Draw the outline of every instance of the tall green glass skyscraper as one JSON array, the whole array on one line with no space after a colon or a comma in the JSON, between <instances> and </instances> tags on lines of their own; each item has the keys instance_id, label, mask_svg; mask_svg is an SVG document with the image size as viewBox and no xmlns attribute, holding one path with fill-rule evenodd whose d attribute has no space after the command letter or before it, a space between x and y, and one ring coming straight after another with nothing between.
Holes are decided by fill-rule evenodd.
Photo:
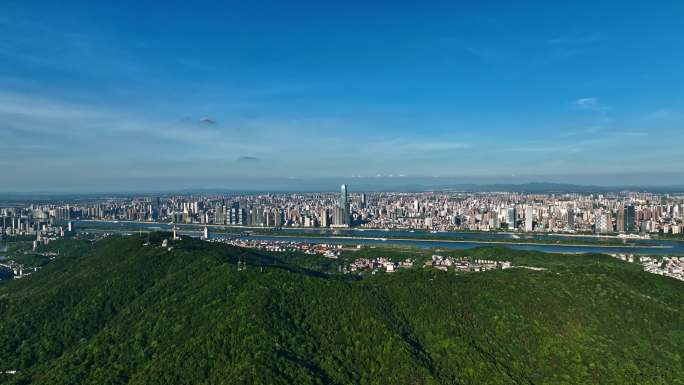
<instances>
[{"instance_id":1,"label":"tall green glass skyscraper","mask_svg":"<svg viewBox=\"0 0 684 385\"><path fill-rule=\"evenodd\" d=\"M340 224L349 225L350 223L350 209L348 199L347 185L342 183L340 193L340 198L339 205L342 210L343 214L342 223Z\"/></svg>"},{"instance_id":2,"label":"tall green glass skyscraper","mask_svg":"<svg viewBox=\"0 0 684 385\"><path fill-rule=\"evenodd\" d=\"M629 233L631 232L635 232L636 230L636 214L634 205L630 205L625 207L625 231Z\"/></svg>"}]
</instances>

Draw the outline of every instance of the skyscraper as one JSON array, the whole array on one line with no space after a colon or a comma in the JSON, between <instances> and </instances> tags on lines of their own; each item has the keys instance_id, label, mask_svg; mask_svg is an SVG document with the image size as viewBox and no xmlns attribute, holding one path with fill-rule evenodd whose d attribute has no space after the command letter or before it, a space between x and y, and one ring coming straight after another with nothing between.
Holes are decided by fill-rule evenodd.
<instances>
[{"instance_id":1,"label":"skyscraper","mask_svg":"<svg viewBox=\"0 0 684 385\"><path fill-rule=\"evenodd\" d=\"M350 221L350 211L348 199L347 184L341 184L340 198L339 205L342 210L342 216L340 224L345 225L349 225Z\"/></svg>"},{"instance_id":2,"label":"skyscraper","mask_svg":"<svg viewBox=\"0 0 684 385\"><path fill-rule=\"evenodd\" d=\"M595 232L600 233L606 233L609 231L610 219L610 214L600 214L596 216L595 228Z\"/></svg>"},{"instance_id":3,"label":"skyscraper","mask_svg":"<svg viewBox=\"0 0 684 385\"><path fill-rule=\"evenodd\" d=\"M534 212L532 207L526 207L525 212L525 231L528 232L532 232L533 228Z\"/></svg>"},{"instance_id":4,"label":"skyscraper","mask_svg":"<svg viewBox=\"0 0 684 385\"><path fill-rule=\"evenodd\" d=\"M320 222L319 220L321 228L322 227L328 227L330 226L329 219L328 210L324 208L323 207L320 211L320 216L319 214Z\"/></svg>"},{"instance_id":5,"label":"skyscraper","mask_svg":"<svg viewBox=\"0 0 684 385\"><path fill-rule=\"evenodd\" d=\"M508 226L508 229L511 230L516 229L517 216L515 207L510 207L512 208L508 208L506 221Z\"/></svg>"},{"instance_id":6,"label":"skyscraper","mask_svg":"<svg viewBox=\"0 0 684 385\"><path fill-rule=\"evenodd\" d=\"M333 213L333 222L335 226L341 226L339 227L347 226L347 223L345 223L345 210L341 207L335 207L335 209Z\"/></svg>"},{"instance_id":7,"label":"skyscraper","mask_svg":"<svg viewBox=\"0 0 684 385\"><path fill-rule=\"evenodd\" d=\"M616 230L616 231L620 232L624 232L626 230L625 223L625 210L626 209L621 206L617 209Z\"/></svg>"},{"instance_id":8,"label":"skyscraper","mask_svg":"<svg viewBox=\"0 0 684 385\"><path fill-rule=\"evenodd\" d=\"M279 209L275 209L277 210L274 210L273 215L274 220L273 225L276 227L280 226L283 224L282 219L282 213Z\"/></svg>"},{"instance_id":9,"label":"skyscraper","mask_svg":"<svg viewBox=\"0 0 684 385\"><path fill-rule=\"evenodd\" d=\"M630 205L625 207L625 231L628 232L634 232L636 229L636 214L634 205Z\"/></svg>"}]
</instances>

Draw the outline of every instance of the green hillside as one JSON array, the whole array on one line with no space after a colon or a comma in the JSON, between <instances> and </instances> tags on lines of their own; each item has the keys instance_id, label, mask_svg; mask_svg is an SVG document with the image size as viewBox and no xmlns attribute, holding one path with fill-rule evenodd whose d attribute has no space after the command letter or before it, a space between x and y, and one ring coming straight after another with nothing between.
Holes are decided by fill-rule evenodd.
<instances>
[{"instance_id":1,"label":"green hillside","mask_svg":"<svg viewBox=\"0 0 684 385\"><path fill-rule=\"evenodd\" d=\"M18 370L17 374L0 374L0 383L25 384L476 384L604 383L684 384L684 282L644 273L636 266L600 256L565 256L485 248L468 253L495 258L504 254L516 264L545 267L544 271L517 269L461 274L421 268L360 278L330 272L336 269L324 257L267 254L189 239L174 243L172 252L157 246L164 234L152 234L152 245L142 246L147 237L112 238L94 243L70 239L61 245L61 256L28 279L0 283L0 372ZM247 269L238 271L238 261L247 261Z\"/></svg>"}]
</instances>

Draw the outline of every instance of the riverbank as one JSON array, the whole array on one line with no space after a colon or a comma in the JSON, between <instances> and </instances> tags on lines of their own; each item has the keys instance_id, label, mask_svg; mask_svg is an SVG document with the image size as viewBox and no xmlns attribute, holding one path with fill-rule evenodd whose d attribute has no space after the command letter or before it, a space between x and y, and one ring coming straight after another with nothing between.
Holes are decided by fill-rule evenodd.
<instances>
[{"instance_id":1,"label":"riverbank","mask_svg":"<svg viewBox=\"0 0 684 385\"><path fill-rule=\"evenodd\" d=\"M358 240L377 241L384 242L389 240L396 241L418 241L448 243L464 243L469 244L474 243L500 245L527 245L531 244L543 246L549 246L588 247L617 248L633 247L660 249L666 249L671 247L660 245L639 246L629 245L603 245L581 244L548 243L538 242L504 241L472 240L429 239L419 238L407 238L389 237L385 238L373 237L343 236L316 236L299 234L283 235L270 235L252 234L248 237L254 238L258 237L279 238L296 238L309 239L313 238L322 239Z\"/></svg>"},{"instance_id":2,"label":"riverbank","mask_svg":"<svg viewBox=\"0 0 684 385\"><path fill-rule=\"evenodd\" d=\"M507 233L439 232L417 232L393 230L343 229L298 228L268 228L249 226L236 226L211 224L207 226L211 238L229 237L247 239L251 237L258 239L270 239L277 241L290 240L294 242L362 244L392 244L425 248L437 247L458 248L469 248L483 246L507 246L518 249L566 253L583 253L684 255L684 242L676 241L646 240L642 239L617 242L585 236L568 238L558 237L554 234ZM75 221L77 231L140 233L152 231L171 231L175 225L178 233L195 237L201 237L205 224L179 224L152 222L112 221L92 220L94 221Z\"/></svg>"}]
</instances>

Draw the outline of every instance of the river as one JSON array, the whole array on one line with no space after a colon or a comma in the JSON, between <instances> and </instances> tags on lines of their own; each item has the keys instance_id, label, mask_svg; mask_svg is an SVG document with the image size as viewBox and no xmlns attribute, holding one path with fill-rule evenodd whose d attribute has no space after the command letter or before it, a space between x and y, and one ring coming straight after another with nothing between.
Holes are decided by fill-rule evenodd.
<instances>
[{"instance_id":1,"label":"river","mask_svg":"<svg viewBox=\"0 0 684 385\"><path fill-rule=\"evenodd\" d=\"M314 229L296 229L286 228L278 230L279 235L240 235L239 238L244 239L317 243L329 243L359 245L378 244L432 248L465 249L486 246L503 246L521 250L532 250L559 253L610 253L678 255L684 256L684 242L671 240L637 239L628 239L629 245L587 245L555 244L560 240L566 241L574 239L585 241L590 240L606 239L588 235L571 236L558 234L525 234L482 232L440 232L434 233L422 231L413 232L404 230L370 230L354 229L336 230ZM170 231L174 225L159 223L96 221L75 221L76 229L97 229L101 231L113 231L133 233L137 230L144 231ZM193 225L176 224L179 233L194 236L200 236L203 225L191 224ZM227 226L209 226L212 239L226 236L219 233L211 233L211 229L221 229ZM525 240L535 240L543 243L521 243ZM239 228L245 231L256 230L256 228ZM607 239L613 242L620 239L613 237ZM416 239L427 237L431 239Z\"/></svg>"}]
</instances>

